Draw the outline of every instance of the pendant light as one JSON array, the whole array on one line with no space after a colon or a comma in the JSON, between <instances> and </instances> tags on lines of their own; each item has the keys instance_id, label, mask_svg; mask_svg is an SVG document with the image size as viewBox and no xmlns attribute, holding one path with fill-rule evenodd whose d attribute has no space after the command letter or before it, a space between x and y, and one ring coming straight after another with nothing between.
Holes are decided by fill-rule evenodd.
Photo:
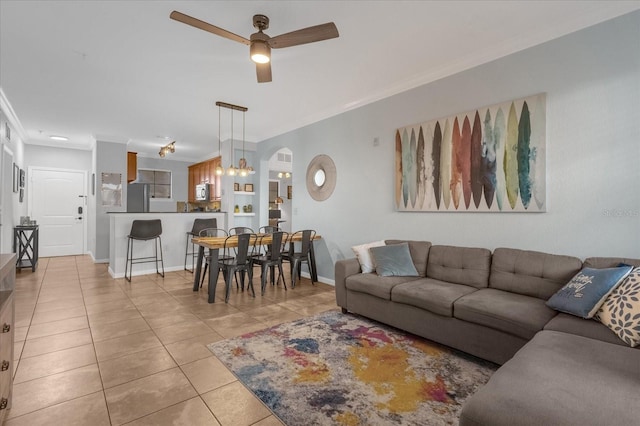
<instances>
[{"instance_id":1,"label":"pendant light","mask_svg":"<svg viewBox=\"0 0 640 426\"><path fill-rule=\"evenodd\" d=\"M220 127L221 111L221 107L219 103L217 101L216 105L218 106L218 114L219 112L218 121L218 134L219 148L218 152L221 157L221 134ZM220 163L216 166L215 173L218 177L224 175L224 168L222 167L222 163L220 160Z\"/></svg>"},{"instance_id":2,"label":"pendant light","mask_svg":"<svg viewBox=\"0 0 640 426\"><path fill-rule=\"evenodd\" d=\"M248 108L219 101L216 101L219 111L218 121L219 125L218 129L219 151L221 155L221 107L227 108L231 110L231 118L230 122L231 126L231 132L230 165L226 170L220 165L216 167L215 173L219 176L225 175L232 176L238 175L243 176L253 173L253 168L247 165L247 162L245 156L245 113L248 109ZM242 111L243 113L242 153L242 157L239 161L238 167L234 167L234 110Z\"/></svg>"}]
</instances>

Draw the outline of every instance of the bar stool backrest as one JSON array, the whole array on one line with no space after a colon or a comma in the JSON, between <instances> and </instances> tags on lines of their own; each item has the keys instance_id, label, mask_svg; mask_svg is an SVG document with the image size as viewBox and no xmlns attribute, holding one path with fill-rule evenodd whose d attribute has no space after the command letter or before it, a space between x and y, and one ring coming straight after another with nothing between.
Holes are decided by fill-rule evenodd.
<instances>
[{"instance_id":1,"label":"bar stool backrest","mask_svg":"<svg viewBox=\"0 0 640 426\"><path fill-rule=\"evenodd\" d=\"M159 237L162 233L162 224L160 219L155 219L151 220L133 220L131 230L129 236L131 238L141 240L146 240L153 239Z\"/></svg>"},{"instance_id":2,"label":"bar stool backrest","mask_svg":"<svg viewBox=\"0 0 640 426\"><path fill-rule=\"evenodd\" d=\"M217 228L217 218L204 219L202 218L198 218L194 220L191 232L191 235L195 236L199 236L202 230L208 228Z\"/></svg>"}]
</instances>

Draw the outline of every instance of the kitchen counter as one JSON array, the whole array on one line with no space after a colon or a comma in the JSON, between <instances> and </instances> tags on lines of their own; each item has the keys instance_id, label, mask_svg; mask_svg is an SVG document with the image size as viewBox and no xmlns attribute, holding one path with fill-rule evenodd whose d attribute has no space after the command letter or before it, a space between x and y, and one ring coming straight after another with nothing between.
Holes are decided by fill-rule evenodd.
<instances>
[{"instance_id":1,"label":"kitchen counter","mask_svg":"<svg viewBox=\"0 0 640 426\"><path fill-rule=\"evenodd\" d=\"M227 229L227 212L192 212L186 213L174 212L138 213L114 212L109 214L110 222L109 272L113 278L124 278L127 250L127 237L130 231L133 220L144 220L161 219L163 231L161 235L165 272L183 270L184 266L185 249L187 238L186 233L192 229L194 218L217 218L217 228ZM134 248L134 257L153 256L153 241L146 242L136 241ZM155 266L152 262L133 265L132 275L156 274Z\"/></svg>"}]
</instances>

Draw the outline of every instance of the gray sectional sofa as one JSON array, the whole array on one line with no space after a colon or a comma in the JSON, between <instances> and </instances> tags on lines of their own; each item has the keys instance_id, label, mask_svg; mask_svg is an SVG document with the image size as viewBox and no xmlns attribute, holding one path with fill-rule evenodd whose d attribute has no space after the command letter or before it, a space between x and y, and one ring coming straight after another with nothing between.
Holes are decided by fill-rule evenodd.
<instances>
[{"instance_id":1,"label":"gray sectional sofa","mask_svg":"<svg viewBox=\"0 0 640 426\"><path fill-rule=\"evenodd\" d=\"M425 241L407 241L417 277L379 276L375 273L362 273L357 258L341 260L335 264L335 287L337 304L346 312L356 313L502 365L487 384L464 404L460 420L460 425L623 425L640 424L640 350L628 346L605 326L598 322L556 312L545 305L546 301L585 266L603 268L623 263L640 266L640 259L604 258L588 258L583 262L575 257L507 248L489 249L433 245ZM402 240L387 240L386 244L399 244Z\"/></svg>"}]
</instances>

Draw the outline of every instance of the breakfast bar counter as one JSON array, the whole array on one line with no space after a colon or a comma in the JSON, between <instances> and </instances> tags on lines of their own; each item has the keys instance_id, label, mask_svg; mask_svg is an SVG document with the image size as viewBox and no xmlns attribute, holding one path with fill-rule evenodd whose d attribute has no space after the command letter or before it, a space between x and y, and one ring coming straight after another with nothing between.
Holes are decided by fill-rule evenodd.
<instances>
[{"instance_id":1,"label":"breakfast bar counter","mask_svg":"<svg viewBox=\"0 0 640 426\"><path fill-rule=\"evenodd\" d=\"M162 223L162 252L164 260L164 268L166 272L182 270L184 268L185 248L187 237L187 232L191 230L195 219L217 219L217 227L227 229L227 212L199 212L185 213L163 212L135 213L115 212L109 214L110 218L109 273L114 278L124 278L127 249L127 237L130 232L133 220L147 220L160 219ZM153 256L153 241L147 242L136 242L134 257ZM133 265L132 275L155 274L156 270L152 262L144 264Z\"/></svg>"}]
</instances>

